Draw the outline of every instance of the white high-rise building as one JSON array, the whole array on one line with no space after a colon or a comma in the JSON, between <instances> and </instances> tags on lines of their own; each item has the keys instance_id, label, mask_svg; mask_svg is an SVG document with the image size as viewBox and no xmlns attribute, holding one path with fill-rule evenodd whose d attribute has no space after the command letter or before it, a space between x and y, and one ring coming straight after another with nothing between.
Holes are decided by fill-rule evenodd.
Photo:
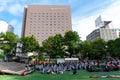
<instances>
[{"instance_id":1,"label":"white high-rise building","mask_svg":"<svg viewBox=\"0 0 120 80\"><path fill-rule=\"evenodd\" d=\"M4 33L8 31L11 32L15 31L14 30L13 26L9 25L6 21L2 20L0 20L0 33L3 32Z\"/></svg>"},{"instance_id":2,"label":"white high-rise building","mask_svg":"<svg viewBox=\"0 0 120 80\"><path fill-rule=\"evenodd\" d=\"M101 17L101 15L98 17L97 18L95 21L95 27L100 28L112 28L113 26L112 25L112 21L110 17L103 15Z\"/></svg>"}]
</instances>

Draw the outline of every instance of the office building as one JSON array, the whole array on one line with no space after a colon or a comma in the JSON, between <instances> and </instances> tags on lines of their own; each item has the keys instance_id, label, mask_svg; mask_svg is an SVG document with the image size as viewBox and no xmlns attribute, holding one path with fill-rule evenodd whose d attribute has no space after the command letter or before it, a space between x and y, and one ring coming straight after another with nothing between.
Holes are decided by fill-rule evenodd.
<instances>
[{"instance_id":1,"label":"office building","mask_svg":"<svg viewBox=\"0 0 120 80\"><path fill-rule=\"evenodd\" d=\"M111 23L112 21L107 20L109 21L103 21L102 17L100 15L95 21L95 26L98 27L98 28L94 30L86 37L88 39L86 40L91 40L91 41L96 39L97 38L101 38L105 40L105 41L112 40L116 39L117 38L117 34L115 29L111 29Z\"/></svg>"},{"instance_id":2,"label":"office building","mask_svg":"<svg viewBox=\"0 0 120 80\"><path fill-rule=\"evenodd\" d=\"M97 38L101 38L105 40L105 41L112 40L116 39L117 37L116 30L115 29L103 28L100 28L96 29L90 33L87 37L87 40L91 40L92 41L96 39Z\"/></svg>"},{"instance_id":3,"label":"office building","mask_svg":"<svg viewBox=\"0 0 120 80\"><path fill-rule=\"evenodd\" d=\"M65 34L65 32L72 30L71 19L71 13L70 6L52 5L28 5L28 6L24 8L24 15L23 19L22 32L22 36L30 36L34 35L37 40L39 43L40 44L50 36L54 36L55 34L59 34L59 33L63 35Z\"/></svg>"}]
</instances>

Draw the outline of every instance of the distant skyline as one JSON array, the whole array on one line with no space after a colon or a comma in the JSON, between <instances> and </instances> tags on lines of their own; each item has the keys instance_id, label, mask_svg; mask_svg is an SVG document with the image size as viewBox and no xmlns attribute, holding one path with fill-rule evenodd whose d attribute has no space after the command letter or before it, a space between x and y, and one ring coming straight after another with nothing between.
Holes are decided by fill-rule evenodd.
<instances>
[{"instance_id":1,"label":"distant skyline","mask_svg":"<svg viewBox=\"0 0 120 80\"><path fill-rule=\"evenodd\" d=\"M82 40L85 40L87 35L91 32L96 28L95 25L95 19L100 15L106 15L112 20L113 26L113 28L120 28L120 0L3 0L1 1L0 2L0 20L4 20L8 23L12 25L14 28L14 33L18 35L19 37L21 36L22 26L23 15L24 7L28 5L34 5L32 4L43 5L70 5L71 7L72 24L72 27L73 31L77 31L79 34Z\"/></svg>"}]
</instances>

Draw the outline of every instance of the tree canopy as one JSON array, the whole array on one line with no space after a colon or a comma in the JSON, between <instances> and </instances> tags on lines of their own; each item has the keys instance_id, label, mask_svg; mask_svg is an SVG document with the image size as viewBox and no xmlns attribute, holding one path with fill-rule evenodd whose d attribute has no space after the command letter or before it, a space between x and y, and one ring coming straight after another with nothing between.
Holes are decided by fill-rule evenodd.
<instances>
[{"instance_id":1,"label":"tree canopy","mask_svg":"<svg viewBox=\"0 0 120 80\"><path fill-rule=\"evenodd\" d=\"M15 52L16 44L19 39L18 36L11 32L7 32L5 33L0 33L1 42L0 40L1 43L0 46L1 44L1 49L4 50L4 54L12 53Z\"/></svg>"},{"instance_id":2,"label":"tree canopy","mask_svg":"<svg viewBox=\"0 0 120 80\"><path fill-rule=\"evenodd\" d=\"M70 58L71 57L75 54L75 55L78 53L77 49L78 45L80 42L81 41L79 36L77 32L75 31L69 31L65 33L64 38L64 42L65 46L69 47L67 49L67 50L70 54ZM76 53L76 51L77 51L77 52Z\"/></svg>"},{"instance_id":3,"label":"tree canopy","mask_svg":"<svg viewBox=\"0 0 120 80\"><path fill-rule=\"evenodd\" d=\"M39 44L37 40L36 40L34 36L26 36L28 37L23 37L21 38L21 42L23 45L23 53L31 52L36 51L34 52L38 52L39 48Z\"/></svg>"}]
</instances>

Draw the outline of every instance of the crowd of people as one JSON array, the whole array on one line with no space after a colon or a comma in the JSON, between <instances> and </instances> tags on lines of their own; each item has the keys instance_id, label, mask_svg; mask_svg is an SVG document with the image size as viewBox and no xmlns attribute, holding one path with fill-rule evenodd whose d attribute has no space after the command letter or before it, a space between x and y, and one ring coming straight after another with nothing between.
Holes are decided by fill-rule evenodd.
<instances>
[{"instance_id":1,"label":"crowd of people","mask_svg":"<svg viewBox=\"0 0 120 80\"><path fill-rule=\"evenodd\" d=\"M55 73L62 74L65 72L63 71L68 71L75 70L76 68L76 70L81 68L86 66L85 65L83 62L81 66L81 63L76 62L72 63L74 62L70 62L68 63L47 63L43 64L43 63L37 65L37 67L40 71L42 73L55 74Z\"/></svg>"},{"instance_id":2,"label":"crowd of people","mask_svg":"<svg viewBox=\"0 0 120 80\"><path fill-rule=\"evenodd\" d=\"M75 61L71 62L59 63L38 63L36 66L36 67L41 73L46 74L62 74L66 71L73 71L73 74L76 74L77 71L75 70L82 70L80 69L86 70L91 72L102 71L115 71L120 69L120 60L118 59L112 59L108 60L107 59L103 60L87 60Z\"/></svg>"},{"instance_id":3,"label":"crowd of people","mask_svg":"<svg viewBox=\"0 0 120 80\"><path fill-rule=\"evenodd\" d=\"M106 72L112 71L116 71L120 69L120 60L118 59L110 59L108 60L103 60L99 61L101 60L96 61L92 62L94 61L90 61L87 67L87 70L91 72L104 71L108 71Z\"/></svg>"}]
</instances>

